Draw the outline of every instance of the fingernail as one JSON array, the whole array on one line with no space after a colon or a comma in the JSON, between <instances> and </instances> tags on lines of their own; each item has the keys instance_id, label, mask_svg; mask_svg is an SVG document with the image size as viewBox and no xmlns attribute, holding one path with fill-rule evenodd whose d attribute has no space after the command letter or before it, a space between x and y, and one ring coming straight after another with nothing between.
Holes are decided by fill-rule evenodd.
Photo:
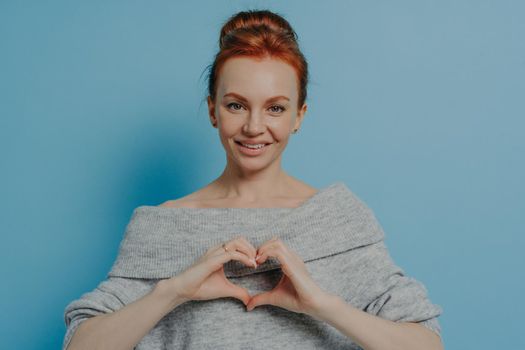
<instances>
[{"instance_id":1,"label":"fingernail","mask_svg":"<svg viewBox=\"0 0 525 350\"><path fill-rule=\"evenodd\" d=\"M252 259L254 266L255 269L257 267L257 263L256 263L255 259Z\"/></svg>"}]
</instances>

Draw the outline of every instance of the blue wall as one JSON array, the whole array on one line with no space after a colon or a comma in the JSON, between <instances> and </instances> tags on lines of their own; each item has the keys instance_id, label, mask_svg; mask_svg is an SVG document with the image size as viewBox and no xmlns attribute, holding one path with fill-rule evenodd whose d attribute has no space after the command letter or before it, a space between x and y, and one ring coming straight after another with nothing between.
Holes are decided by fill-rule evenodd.
<instances>
[{"instance_id":1,"label":"blue wall","mask_svg":"<svg viewBox=\"0 0 525 350\"><path fill-rule=\"evenodd\" d=\"M523 326L525 203L524 129L525 101L525 3L521 1L329 1L244 1L153 1L5 1L0 2L0 148L2 152L0 218L2 225L1 270L6 277L1 288L1 339L6 349L53 349L60 348L65 330L63 311L67 303L95 287L110 269L133 208L183 196L207 184L220 174L225 163L224 150L207 117L205 69L215 53L220 25L237 10L265 7L283 14L295 28L310 66L309 108L301 131L292 137L282 162L288 172L317 188L341 180L371 207L385 230L388 245L397 263L427 286L431 300L445 308L440 318L446 349L524 349Z\"/></svg>"}]
</instances>

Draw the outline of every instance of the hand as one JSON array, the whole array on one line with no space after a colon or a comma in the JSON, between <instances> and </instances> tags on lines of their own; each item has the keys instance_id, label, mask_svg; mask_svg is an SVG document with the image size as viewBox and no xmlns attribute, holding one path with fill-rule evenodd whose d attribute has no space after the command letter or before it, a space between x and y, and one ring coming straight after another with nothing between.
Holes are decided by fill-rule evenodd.
<instances>
[{"instance_id":1,"label":"hand","mask_svg":"<svg viewBox=\"0 0 525 350\"><path fill-rule=\"evenodd\" d=\"M320 310L322 303L329 294L320 288L313 280L308 272L303 260L293 251L289 248L278 238L274 238L266 242L258 248L257 264L261 264L265 262L268 257L274 257L279 260L283 272L283 276L274 289L256 295L252 297L247 306L248 312L260 305L267 304L281 307L294 312L314 315Z\"/></svg>"},{"instance_id":2,"label":"hand","mask_svg":"<svg viewBox=\"0 0 525 350\"><path fill-rule=\"evenodd\" d=\"M246 305L249 301L251 297L246 289L232 283L225 277L223 264L231 260L238 260L251 267L255 268L257 264L255 260L256 249L244 238L239 236L225 243L228 253L222 246L222 244L209 248L204 255L199 258L193 265L179 275L172 277L168 283L174 282L173 287L176 291L175 293L185 301L194 300L207 300L225 297L233 297L239 299Z\"/></svg>"}]
</instances>

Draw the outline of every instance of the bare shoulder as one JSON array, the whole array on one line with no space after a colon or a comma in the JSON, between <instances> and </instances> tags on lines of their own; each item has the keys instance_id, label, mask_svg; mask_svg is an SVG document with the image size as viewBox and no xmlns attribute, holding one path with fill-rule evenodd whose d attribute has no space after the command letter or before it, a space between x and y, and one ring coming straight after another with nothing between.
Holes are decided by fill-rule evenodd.
<instances>
[{"instance_id":1,"label":"bare shoulder","mask_svg":"<svg viewBox=\"0 0 525 350\"><path fill-rule=\"evenodd\" d=\"M180 207L186 207L185 203L181 200L183 199L178 199L174 200L169 200L162 203L157 206L162 207L175 207L173 208Z\"/></svg>"},{"instance_id":2,"label":"bare shoulder","mask_svg":"<svg viewBox=\"0 0 525 350\"><path fill-rule=\"evenodd\" d=\"M292 188L292 192L297 194L297 197L305 197L307 198L312 196L318 192L317 188L311 186L305 182L297 179L294 179L293 184L294 185L290 186Z\"/></svg>"},{"instance_id":3,"label":"bare shoulder","mask_svg":"<svg viewBox=\"0 0 525 350\"><path fill-rule=\"evenodd\" d=\"M158 205L160 207L167 207L180 208L187 207L191 208L198 207L196 201L189 200L182 197L182 198L171 200L166 201Z\"/></svg>"},{"instance_id":4,"label":"bare shoulder","mask_svg":"<svg viewBox=\"0 0 525 350\"><path fill-rule=\"evenodd\" d=\"M201 201L200 197L202 192L202 189L195 192L189 194L180 198L166 201L158 205L160 207L168 207L181 208L185 207L190 208L197 208L201 206Z\"/></svg>"},{"instance_id":5,"label":"bare shoulder","mask_svg":"<svg viewBox=\"0 0 525 350\"><path fill-rule=\"evenodd\" d=\"M303 188L303 193L305 193L307 197L309 197L317 193L318 191L318 189L309 185L305 183L302 184Z\"/></svg>"}]
</instances>

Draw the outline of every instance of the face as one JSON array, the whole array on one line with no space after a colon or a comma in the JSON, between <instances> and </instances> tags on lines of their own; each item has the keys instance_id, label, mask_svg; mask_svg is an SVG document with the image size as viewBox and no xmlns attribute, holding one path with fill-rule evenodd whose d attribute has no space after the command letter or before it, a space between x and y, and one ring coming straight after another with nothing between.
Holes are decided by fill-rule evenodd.
<instances>
[{"instance_id":1,"label":"face","mask_svg":"<svg viewBox=\"0 0 525 350\"><path fill-rule=\"evenodd\" d=\"M210 120L217 127L221 141L227 153L228 161L246 170L257 170L278 162L287 144L292 131L299 128L307 108L306 103L298 110L298 95L297 76L293 67L279 60L267 58L260 60L244 57L235 57L226 61L221 70L217 82L217 90L215 104L208 95L208 104ZM264 144L262 149L252 149L244 147L239 143Z\"/></svg>"}]
</instances>

